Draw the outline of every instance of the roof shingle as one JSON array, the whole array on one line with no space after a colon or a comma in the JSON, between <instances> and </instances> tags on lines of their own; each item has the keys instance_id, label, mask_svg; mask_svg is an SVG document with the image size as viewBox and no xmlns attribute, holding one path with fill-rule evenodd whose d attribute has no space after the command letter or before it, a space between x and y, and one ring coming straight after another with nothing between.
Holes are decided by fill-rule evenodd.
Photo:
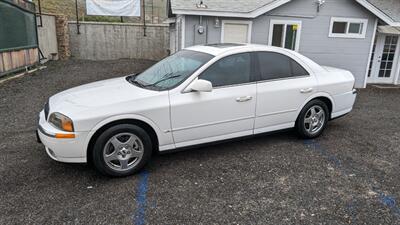
<instances>
[{"instance_id":1,"label":"roof shingle","mask_svg":"<svg viewBox=\"0 0 400 225\"><path fill-rule=\"evenodd\" d=\"M367 0L370 4L374 5L374 6L385 14L389 17L395 22L400 22L400 0Z\"/></svg>"},{"instance_id":2,"label":"roof shingle","mask_svg":"<svg viewBox=\"0 0 400 225\"><path fill-rule=\"evenodd\" d=\"M200 0L171 0L171 4L172 10L199 10L208 11L227 12L231 12L248 13L253 11L264 6L276 1L278 0L203 0L203 3L208 7L205 9L197 8L197 4L199 4Z\"/></svg>"},{"instance_id":3,"label":"roof shingle","mask_svg":"<svg viewBox=\"0 0 400 225\"><path fill-rule=\"evenodd\" d=\"M183 11L194 11L232 13L241 13L243 14L250 13L265 6L278 2L280 0L203 0L203 2L208 8L198 8L197 6L200 2L200 0L170 0L172 12L176 10ZM364 0L375 6L379 10L392 19L395 23L400 23L400 0Z\"/></svg>"}]
</instances>

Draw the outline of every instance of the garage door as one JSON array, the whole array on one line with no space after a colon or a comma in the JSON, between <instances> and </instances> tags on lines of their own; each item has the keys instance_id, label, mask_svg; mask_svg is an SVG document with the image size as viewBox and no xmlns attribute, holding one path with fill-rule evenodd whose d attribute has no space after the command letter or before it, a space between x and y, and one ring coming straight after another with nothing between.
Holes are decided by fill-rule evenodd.
<instances>
[{"instance_id":1,"label":"garage door","mask_svg":"<svg viewBox=\"0 0 400 225\"><path fill-rule=\"evenodd\" d=\"M226 43L248 43L250 42L251 26L251 22L223 22L222 33L222 38L221 42Z\"/></svg>"}]
</instances>

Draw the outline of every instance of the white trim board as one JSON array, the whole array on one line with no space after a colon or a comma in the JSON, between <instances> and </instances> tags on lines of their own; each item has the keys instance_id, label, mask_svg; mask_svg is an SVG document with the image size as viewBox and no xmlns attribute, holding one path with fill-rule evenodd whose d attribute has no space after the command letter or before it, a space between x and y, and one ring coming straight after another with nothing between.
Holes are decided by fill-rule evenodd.
<instances>
[{"instance_id":1,"label":"white trim board","mask_svg":"<svg viewBox=\"0 0 400 225\"><path fill-rule=\"evenodd\" d=\"M373 48L374 46L377 33L377 28L379 19L377 18L376 17L375 21L372 39L371 42L369 54L368 61L366 69L365 78L363 87L365 88L367 87L368 77L369 69L373 60L371 60L372 56Z\"/></svg>"},{"instance_id":2,"label":"white trim board","mask_svg":"<svg viewBox=\"0 0 400 225\"><path fill-rule=\"evenodd\" d=\"M248 25L247 42L247 43L251 43L252 33L252 24L253 22L249 20L222 20L221 25L221 43L224 43L224 34L225 30L224 28L225 24L239 24Z\"/></svg>"},{"instance_id":3,"label":"white trim board","mask_svg":"<svg viewBox=\"0 0 400 225\"><path fill-rule=\"evenodd\" d=\"M397 85L399 84L400 72L400 37L399 37L397 49L397 61L396 59L394 62L394 66L398 68L395 68L394 71L395 72L393 76L394 76L394 84ZM396 60L397 62L397 63L396 65Z\"/></svg>"},{"instance_id":4,"label":"white trim board","mask_svg":"<svg viewBox=\"0 0 400 225\"><path fill-rule=\"evenodd\" d=\"M212 16L223 17L230 17L251 18L255 18L278 7L291 1L292 0L278 0L271 3L254 10L249 12L238 12L218 11L214 11L205 9L201 9L197 10L193 9L188 10L186 9L174 9L172 10L173 14L192 15Z\"/></svg>"}]
</instances>

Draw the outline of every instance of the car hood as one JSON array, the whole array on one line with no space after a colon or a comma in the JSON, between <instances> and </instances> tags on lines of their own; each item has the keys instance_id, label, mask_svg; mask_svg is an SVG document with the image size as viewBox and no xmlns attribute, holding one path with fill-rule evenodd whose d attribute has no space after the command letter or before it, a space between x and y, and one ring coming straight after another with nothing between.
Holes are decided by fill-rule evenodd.
<instances>
[{"instance_id":1,"label":"car hood","mask_svg":"<svg viewBox=\"0 0 400 225\"><path fill-rule=\"evenodd\" d=\"M49 101L50 105L50 110L53 112L71 112L84 111L89 109L105 107L125 102L129 102L150 97L159 94L159 92L144 89L129 83L125 77L121 77L92 83L76 87L59 93L51 97Z\"/></svg>"}]
</instances>

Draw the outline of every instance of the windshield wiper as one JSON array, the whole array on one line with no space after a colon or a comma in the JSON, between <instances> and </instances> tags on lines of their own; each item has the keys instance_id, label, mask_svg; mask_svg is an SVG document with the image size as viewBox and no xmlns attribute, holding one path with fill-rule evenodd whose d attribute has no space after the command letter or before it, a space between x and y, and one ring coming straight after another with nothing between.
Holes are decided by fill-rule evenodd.
<instances>
[{"instance_id":1,"label":"windshield wiper","mask_svg":"<svg viewBox=\"0 0 400 225\"><path fill-rule=\"evenodd\" d=\"M144 87L148 87L153 86L153 87L158 84L165 81L176 78L183 76L181 75L175 75L173 76L167 77L156 82L151 84L145 85L144 86Z\"/></svg>"},{"instance_id":2,"label":"windshield wiper","mask_svg":"<svg viewBox=\"0 0 400 225\"><path fill-rule=\"evenodd\" d=\"M128 77L127 78L128 82L129 82L137 86L141 87L145 87L145 85L137 81L136 78L137 75L133 75Z\"/></svg>"}]
</instances>

